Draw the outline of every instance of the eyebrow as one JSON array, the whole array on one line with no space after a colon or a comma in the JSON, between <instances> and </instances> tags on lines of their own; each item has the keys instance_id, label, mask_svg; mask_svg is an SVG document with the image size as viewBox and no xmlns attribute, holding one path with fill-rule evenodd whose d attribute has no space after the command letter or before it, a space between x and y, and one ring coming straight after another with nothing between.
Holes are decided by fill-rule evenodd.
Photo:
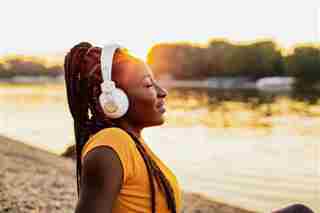
<instances>
[{"instance_id":1,"label":"eyebrow","mask_svg":"<svg viewBox=\"0 0 320 213\"><path fill-rule=\"evenodd\" d=\"M146 74L142 77L144 78L147 77L151 77L151 75L150 74Z\"/></svg>"}]
</instances>

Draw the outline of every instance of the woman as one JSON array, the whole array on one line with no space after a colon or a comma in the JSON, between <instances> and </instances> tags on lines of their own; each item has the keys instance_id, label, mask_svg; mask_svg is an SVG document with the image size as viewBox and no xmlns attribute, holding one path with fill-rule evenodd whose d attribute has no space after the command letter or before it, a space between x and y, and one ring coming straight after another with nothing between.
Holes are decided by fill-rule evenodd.
<instances>
[{"instance_id":1,"label":"woman","mask_svg":"<svg viewBox=\"0 0 320 213\"><path fill-rule=\"evenodd\" d=\"M76 213L94 212L98 213L155 212L160 213L181 211L181 191L174 175L150 149L140 134L144 128L163 124L164 120L163 115L165 111L164 100L168 92L157 84L149 67L141 60L129 54L125 49L117 48L114 53L111 62L111 77L117 87L122 89L128 98L129 107L123 116L115 118L108 117L101 105L99 98L101 91L100 85L103 81L102 63L100 59L103 50L83 41L72 48L65 58L65 76L69 108L74 120L74 126L76 141L77 165L77 181L79 198L76 208Z\"/></svg>"}]
</instances>

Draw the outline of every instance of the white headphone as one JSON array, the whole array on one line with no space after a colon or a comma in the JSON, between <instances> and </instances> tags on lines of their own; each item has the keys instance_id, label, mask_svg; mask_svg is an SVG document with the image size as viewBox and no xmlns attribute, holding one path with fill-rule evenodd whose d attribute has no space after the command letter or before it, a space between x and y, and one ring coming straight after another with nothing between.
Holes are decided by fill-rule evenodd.
<instances>
[{"instance_id":1,"label":"white headphone","mask_svg":"<svg viewBox=\"0 0 320 213\"><path fill-rule=\"evenodd\" d=\"M101 70L103 82L101 85L101 90L102 92L99 98L100 104L106 116L113 119L122 117L127 111L129 106L129 101L127 96L125 92L121 89L116 87L115 82L111 79L112 73L112 67L113 57L116 50L122 48L119 44L110 44L109 45L105 45L102 49L100 60Z\"/></svg>"}]
</instances>

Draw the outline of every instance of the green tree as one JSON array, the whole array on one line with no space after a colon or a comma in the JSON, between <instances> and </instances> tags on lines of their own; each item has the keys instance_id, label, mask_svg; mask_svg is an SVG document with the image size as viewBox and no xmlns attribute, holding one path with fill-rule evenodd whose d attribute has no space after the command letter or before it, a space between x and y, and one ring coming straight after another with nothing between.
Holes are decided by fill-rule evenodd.
<instances>
[{"instance_id":1,"label":"green tree","mask_svg":"<svg viewBox=\"0 0 320 213\"><path fill-rule=\"evenodd\" d=\"M320 81L320 52L319 48L314 47L302 46L300 47L296 47L293 52L293 54L288 56L287 59L287 69L288 74L297 78L298 80L296 86L299 88L303 89L307 89L315 84Z\"/></svg>"}]
</instances>

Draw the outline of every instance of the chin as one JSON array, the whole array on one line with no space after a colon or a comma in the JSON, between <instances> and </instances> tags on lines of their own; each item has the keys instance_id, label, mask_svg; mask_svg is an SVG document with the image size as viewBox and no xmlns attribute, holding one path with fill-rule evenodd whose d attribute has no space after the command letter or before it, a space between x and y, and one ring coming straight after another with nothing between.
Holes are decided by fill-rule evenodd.
<instances>
[{"instance_id":1,"label":"chin","mask_svg":"<svg viewBox=\"0 0 320 213\"><path fill-rule=\"evenodd\" d=\"M158 119L151 122L150 123L148 126L157 126L161 125L165 123L165 119L162 117Z\"/></svg>"},{"instance_id":2,"label":"chin","mask_svg":"<svg viewBox=\"0 0 320 213\"><path fill-rule=\"evenodd\" d=\"M157 125L161 125L165 123L165 120L164 116L161 116L159 119L159 124Z\"/></svg>"},{"instance_id":3,"label":"chin","mask_svg":"<svg viewBox=\"0 0 320 213\"><path fill-rule=\"evenodd\" d=\"M161 125L165 123L165 120L162 118L159 122L158 126L159 125Z\"/></svg>"}]
</instances>

